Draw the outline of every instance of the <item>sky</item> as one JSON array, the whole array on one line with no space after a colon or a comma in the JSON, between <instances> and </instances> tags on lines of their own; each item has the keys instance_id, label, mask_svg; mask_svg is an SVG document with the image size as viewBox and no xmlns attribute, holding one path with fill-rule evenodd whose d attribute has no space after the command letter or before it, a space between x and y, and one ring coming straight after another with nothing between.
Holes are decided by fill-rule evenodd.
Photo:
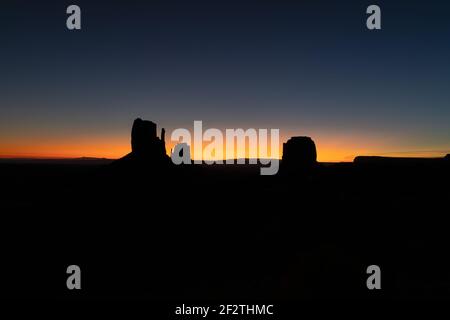
<instances>
[{"instance_id":1,"label":"sky","mask_svg":"<svg viewBox=\"0 0 450 320\"><path fill-rule=\"evenodd\" d=\"M323 1L244 0L212 1L92 1L35 1L5 0L0 6L0 157L96 157L119 158L130 151L130 133L133 120L138 117L154 121L169 132L177 128L192 129L194 120L202 120L204 128L280 128L281 144L293 135L310 136L316 142L319 161L350 161L357 155L441 156L450 152L450 3L446 1ZM366 27L366 7L377 3L381 8L382 30L369 31ZM82 30L71 31L66 28L66 7L75 3L81 8Z\"/></svg>"}]
</instances>

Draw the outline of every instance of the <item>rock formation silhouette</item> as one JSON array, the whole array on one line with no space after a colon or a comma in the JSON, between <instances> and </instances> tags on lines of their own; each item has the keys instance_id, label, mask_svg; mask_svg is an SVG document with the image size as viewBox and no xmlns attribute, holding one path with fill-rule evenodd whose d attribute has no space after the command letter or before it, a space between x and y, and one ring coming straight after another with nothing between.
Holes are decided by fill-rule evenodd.
<instances>
[{"instance_id":1,"label":"rock formation silhouette","mask_svg":"<svg viewBox=\"0 0 450 320\"><path fill-rule=\"evenodd\" d=\"M310 137L302 136L296 137L291 137L287 142L283 144L283 148L282 165L284 169L290 170L288 171L309 169L315 167L317 163L317 156L316 147L314 141Z\"/></svg>"},{"instance_id":2,"label":"rock formation silhouette","mask_svg":"<svg viewBox=\"0 0 450 320\"><path fill-rule=\"evenodd\" d=\"M157 126L154 122L138 118L134 120L131 133L131 147L132 149L131 153L116 161L116 163L136 163L148 165L166 165L170 164L170 158L166 155L165 140L165 129L162 127L161 134L161 138L157 138Z\"/></svg>"},{"instance_id":3,"label":"rock formation silhouette","mask_svg":"<svg viewBox=\"0 0 450 320\"><path fill-rule=\"evenodd\" d=\"M422 165L428 165L432 164L445 163L445 159L446 160L450 159L448 155L442 158L431 158L409 157L396 157L374 156L359 156L355 157L353 163L357 165L361 165L384 166L407 167Z\"/></svg>"}]
</instances>

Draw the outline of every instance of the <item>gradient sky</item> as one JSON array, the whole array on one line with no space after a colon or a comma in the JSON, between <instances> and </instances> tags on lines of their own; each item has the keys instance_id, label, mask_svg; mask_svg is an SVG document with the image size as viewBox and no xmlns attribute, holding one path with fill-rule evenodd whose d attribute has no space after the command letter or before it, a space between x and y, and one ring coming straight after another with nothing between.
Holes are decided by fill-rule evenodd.
<instances>
[{"instance_id":1,"label":"gradient sky","mask_svg":"<svg viewBox=\"0 0 450 320\"><path fill-rule=\"evenodd\" d=\"M347 161L358 155L374 155L439 156L450 152L450 1L300 1L229 0L225 1L78 1L5 1L0 3L0 156L65 157L91 156L117 158L129 152L131 122L137 117L152 120L169 132L180 127L191 129L195 120L202 120L205 128L280 128L283 142L293 135L309 135L316 141L319 161ZM366 7L376 3L382 8L382 31L368 31L365 25ZM66 6L78 4L82 11L82 31L66 30Z\"/></svg>"}]
</instances>

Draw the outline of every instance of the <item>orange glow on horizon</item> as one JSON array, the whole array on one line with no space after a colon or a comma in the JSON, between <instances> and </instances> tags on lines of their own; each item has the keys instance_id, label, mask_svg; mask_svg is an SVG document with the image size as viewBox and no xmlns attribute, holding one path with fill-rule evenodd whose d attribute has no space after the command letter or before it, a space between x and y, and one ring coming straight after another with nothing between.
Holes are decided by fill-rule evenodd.
<instances>
[{"instance_id":1,"label":"orange glow on horizon","mask_svg":"<svg viewBox=\"0 0 450 320\"><path fill-rule=\"evenodd\" d=\"M15 144L0 142L0 158L77 158L84 157L118 159L131 152L130 139L128 138L90 137L92 138L70 139L64 139L64 144L60 141L62 138L45 143L37 141L32 141L19 140ZM319 136L315 139L318 157L318 161L323 162L346 162L353 161L354 157L361 155L370 155L416 157L441 157L445 155L445 152L404 152L400 148L396 148L399 152L386 152L394 148L387 145L383 145L378 141L360 137L358 139L351 137L323 138ZM282 158L282 148L283 142L287 141L289 137L280 137L279 152L278 158ZM176 142L166 141L166 151L169 156ZM248 144L246 143L245 155L248 157ZM208 142L203 142L203 150L207 146ZM194 160L193 151L191 145L191 155ZM205 157L206 161L212 158ZM270 155L270 145L268 152Z\"/></svg>"},{"instance_id":2,"label":"orange glow on horizon","mask_svg":"<svg viewBox=\"0 0 450 320\"><path fill-rule=\"evenodd\" d=\"M94 139L87 141L73 142L69 141L63 144L57 141L53 141L46 144L30 143L18 143L14 145L8 144L0 144L0 157L3 158L75 158L85 157L102 158L116 159L121 157L130 152L129 141L125 141L104 139Z\"/></svg>"}]
</instances>

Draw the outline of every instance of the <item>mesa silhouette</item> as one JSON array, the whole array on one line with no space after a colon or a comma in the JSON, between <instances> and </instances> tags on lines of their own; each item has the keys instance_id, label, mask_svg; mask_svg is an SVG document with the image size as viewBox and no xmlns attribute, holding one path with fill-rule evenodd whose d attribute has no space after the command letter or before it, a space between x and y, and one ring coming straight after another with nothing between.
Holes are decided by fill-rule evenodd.
<instances>
[{"instance_id":1,"label":"mesa silhouette","mask_svg":"<svg viewBox=\"0 0 450 320\"><path fill-rule=\"evenodd\" d=\"M165 129L161 128L161 137L157 138L157 126L154 122L138 118L134 120L131 133L131 152L122 158L116 161L115 164L120 165L144 165L144 164L160 166L166 166L170 164L170 160L166 153L165 140Z\"/></svg>"},{"instance_id":2,"label":"mesa silhouette","mask_svg":"<svg viewBox=\"0 0 450 320\"><path fill-rule=\"evenodd\" d=\"M155 166L166 167L171 164L169 157L167 156L165 144L165 129L161 128L161 138L157 138L157 124L151 121L138 118L134 120L131 133L131 146L132 152L114 162L115 166ZM292 173L302 170L313 169L317 164L317 155L315 143L310 137L293 137L283 144L283 159L284 170L288 171ZM174 151L179 152L182 156L183 147L189 148L188 144L180 144L174 147Z\"/></svg>"}]
</instances>

